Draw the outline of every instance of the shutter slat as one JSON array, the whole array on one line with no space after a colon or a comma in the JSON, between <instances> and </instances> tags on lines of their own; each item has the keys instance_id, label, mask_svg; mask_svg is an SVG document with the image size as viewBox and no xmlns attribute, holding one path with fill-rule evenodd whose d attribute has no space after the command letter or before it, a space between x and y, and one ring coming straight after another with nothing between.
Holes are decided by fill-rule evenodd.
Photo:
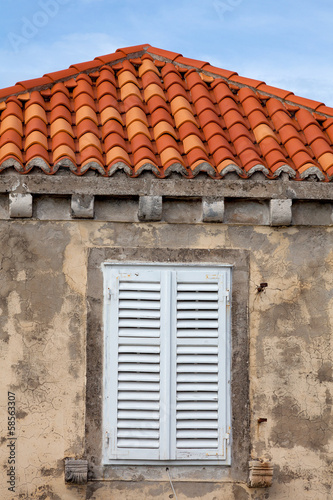
<instances>
[{"instance_id":1,"label":"shutter slat","mask_svg":"<svg viewBox=\"0 0 333 500\"><path fill-rule=\"evenodd\" d=\"M160 318L160 314L159 310L139 309L138 308L134 310L122 308L119 311L119 318L144 318L153 319Z\"/></svg>"},{"instance_id":2,"label":"shutter slat","mask_svg":"<svg viewBox=\"0 0 333 500\"><path fill-rule=\"evenodd\" d=\"M215 432L217 425L217 419L212 419L214 420L192 420L188 421L184 420L179 420L177 423L177 429L195 429L196 431L199 429L214 429L214 433Z\"/></svg>"},{"instance_id":3,"label":"shutter slat","mask_svg":"<svg viewBox=\"0 0 333 500\"><path fill-rule=\"evenodd\" d=\"M123 353L119 354L118 359L119 365L122 363L133 363L134 366L138 368L139 371L141 364L145 363L149 363L158 364L159 360L159 354L150 354L148 353L146 354L139 352L136 354L132 353L124 354Z\"/></svg>"},{"instance_id":4,"label":"shutter slat","mask_svg":"<svg viewBox=\"0 0 333 500\"><path fill-rule=\"evenodd\" d=\"M131 409L136 410L141 410L139 409L148 410L159 410L160 407L159 402L149 401L135 400L131 401L125 400L126 401L118 400L118 409L131 410Z\"/></svg>"},{"instance_id":5,"label":"shutter slat","mask_svg":"<svg viewBox=\"0 0 333 500\"><path fill-rule=\"evenodd\" d=\"M119 300L121 301L125 299L127 300L130 299L136 299L142 301L148 300L152 300L159 301L160 299L160 293L151 291L152 292L142 291L137 292L135 291L130 291L124 290L119 292Z\"/></svg>"},{"instance_id":6,"label":"shutter slat","mask_svg":"<svg viewBox=\"0 0 333 500\"><path fill-rule=\"evenodd\" d=\"M118 368L119 373L120 372L132 372L143 373L148 372L159 373L159 366L156 366L156 362L155 364L145 364L121 363Z\"/></svg>"},{"instance_id":7,"label":"shutter slat","mask_svg":"<svg viewBox=\"0 0 333 500\"><path fill-rule=\"evenodd\" d=\"M160 321L156 320L130 319L131 318L127 319L120 319L119 322L119 328L134 328L138 329L143 328L152 328L156 329L160 327Z\"/></svg>"},{"instance_id":8,"label":"shutter slat","mask_svg":"<svg viewBox=\"0 0 333 500\"><path fill-rule=\"evenodd\" d=\"M151 392L150 391L154 392L159 391L159 383L150 383L144 382L140 380L141 381L131 382L119 382L118 385L118 390L121 391L138 391L142 392L147 391Z\"/></svg>"},{"instance_id":9,"label":"shutter slat","mask_svg":"<svg viewBox=\"0 0 333 500\"><path fill-rule=\"evenodd\" d=\"M188 440L184 439L177 439L177 448L196 449L200 448L209 449L217 449L218 443L218 439L198 439L194 440L192 439Z\"/></svg>"},{"instance_id":10,"label":"shutter slat","mask_svg":"<svg viewBox=\"0 0 333 500\"><path fill-rule=\"evenodd\" d=\"M122 391L118 391L118 401L128 401L129 398L134 400L137 401L159 401L160 399L159 391L156 392L152 391L138 392Z\"/></svg>"},{"instance_id":11,"label":"shutter slat","mask_svg":"<svg viewBox=\"0 0 333 500\"><path fill-rule=\"evenodd\" d=\"M138 310L145 309L154 310L158 310L160 309L160 305L159 300L154 301L142 300L141 301L138 297L138 300L121 300L120 304L122 309L127 309L132 310L130 309Z\"/></svg>"},{"instance_id":12,"label":"shutter slat","mask_svg":"<svg viewBox=\"0 0 333 500\"><path fill-rule=\"evenodd\" d=\"M181 387L181 383L203 383L207 382L216 383L218 382L218 373L198 373L200 374L189 372L191 373L178 373L177 378L178 383Z\"/></svg>"},{"instance_id":13,"label":"shutter slat","mask_svg":"<svg viewBox=\"0 0 333 500\"><path fill-rule=\"evenodd\" d=\"M203 302L198 301L194 302L186 301L183 302L179 301L177 305L177 306L178 311L187 310L206 310L204 311L211 310L218 310L218 305L215 300L214 302L202 301Z\"/></svg>"},{"instance_id":14,"label":"shutter slat","mask_svg":"<svg viewBox=\"0 0 333 500\"><path fill-rule=\"evenodd\" d=\"M177 329L189 329L187 328L194 329L206 329L204 330L211 329L218 329L218 321L212 320L178 320L177 323Z\"/></svg>"},{"instance_id":15,"label":"shutter slat","mask_svg":"<svg viewBox=\"0 0 333 500\"><path fill-rule=\"evenodd\" d=\"M177 357L177 362L180 366L182 363L186 364L190 363L194 365L205 363L206 364L212 364L217 365L218 357L217 355L213 354L200 355L196 354L191 354L187 355L183 354L179 354Z\"/></svg>"},{"instance_id":16,"label":"shutter slat","mask_svg":"<svg viewBox=\"0 0 333 500\"><path fill-rule=\"evenodd\" d=\"M152 439L158 439L159 437L159 430L145 429L130 429L132 428L122 429L124 428L119 429L119 424L118 426L118 438L132 438L139 439L143 438ZM184 436L187 437L189 436Z\"/></svg>"},{"instance_id":17,"label":"shutter slat","mask_svg":"<svg viewBox=\"0 0 333 500\"><path fill-rule=\"evenodd\" d=\"M159 373L150 373L144 372L146 373L138 372L120 372L118 378L119 381L131 381L136 383L141 384L145 382L159 382L160 380Z\"/></svg>"},{"instance_id":18,"label":"shutter slat","mask_svg":"<svg viewBox=\"0 0 333 500\"><path fill-rule=\"evenodd\" d=\"M186 328L177 330L177 338L190 338L190 339L206 337L204 338L218 338L218 330L216 329L206 330L203 328L197 330L193 329L184 329Z\"/></svg>"},{"instance_id":19,"label":"shutter slat","mask_svg":"<svg viewBox=\"0 0 333 500\"><path fill-rule=\"evenodd\" d=\"M144 344L144 345L137 343L136 345L124 344L120 345L119 348L118 352L121 353L146 353L155 354L160 352L160 348L159 345L148 345Z\"/></svg>"},{"instance_id":20,"label":"shutter slat","mask_svg":"<svg viewBox=\"0 0 333 500\"><path fill-rule=\"evenodd\" d=\"M212 420L216 421L216 426L217 424L218 416L218 412L216 411L199 411L193 410L195 411L177 411L177 420L184 420L189 421L185 423L187 423L193 421L193 422L204 419L205 420Z\"/></svg>"},{"instance_id":21,"label":"shutter slat","mask_svg":"<svg viewBox=\"0 0 333 500\"><path fill-rule=\"evenodd\" d=\"M159 443L158 439L129 439L125 438L127 439L117 439L117 442L118 448L124 448L128 449L129 448L152 449L156 448L157 450L159 447Z\"/></svg>"},{"instance_id":22,"label":"shutter slat","mask_svg":"<svg viewBox=\"0 0 333 500\"><path fill-rule=\"evenodd\" d=\"M194 390L190 392L185 392L178 389L177 390L177 401L190 401L194 402L203 401L209 401L209 402L218 400L217 393L216 391L208 392L197 392Z\"/></svg>"},{"instance_id":23,"label":"shutter slat","mask_svg":"<svg viewBox=\"0 0 333 500\"><path fill-rule=\"evenodd\" d=\"M213 311L209 311L205 310L201 311L197 310L189 310L191 311L185 310L181 310L181 311L177 313L177 319L203 319L207 320L212 319L218 319L218 312L217 310Z\"/></svg>"},{"instance_id":24,"label":"shutter slat","mask_svg":"<svg viewBox=\"0 0 333 500\"><path fill-rule=\"evenodd\" d=\"M208 338L205 336L201 335L201 337L191 338L182 338L178 337L177 340L177 345L178 347L183 346L195 346L197 350L197 351L201 352L200 351L201 346L218 346L218 342L219 341L214 338Z\"/></svg>"},{"instance_id":25,"label":"shutter slat","mask_svg":"<svg viewBox=\"0 0 333 500\"><path fill-rule=\"evenodd\" d=\"M177 410L217 410L218 408L218 403L213 401L198 401L194 399L191 401L187 401L177 402L176 406Z\"/></svg>"},{"instance_id":26,"label":"shutter slat","mask_svg":"<svg viewBox=\"0 0 333 500\"><path fill-rule=\"evenodd\" d=\"M218 295L217 293L207 292L196 292L194 291L193 293L189 292L178 292L177 295L177 301L191 301L189 302L198 301L214 301L218 299Z\"/></svg>"},{"instance_id":27,"label":"shutter slat","mask_svg":"<svg viewBox=\"0 0 333 500\"><path fill-rule=\"evenodd\" d=\"M193 294L193 291L218 291L218 283L204 283L200 282L196 283L192 282L193 283L177 283L177 291L189 291Z\"/></svg>"},{"instance_id":28,"label":"shutter slat","mask_svg":"<svg viewBox=\"0 0 333 500\"><path fill-rule=\"evenodd\" d=\"M140 421L140 424L146 421L147 420L157 421L159 426L159 411L141 410L131 410L133 411L125 410L121 410L119 411L118 412L118 422L126 421L127 419L131 419L133 425L135 425L136 421L136 420Z\"/></svg>"},{"instance_id":29,"label":"shutter slat","mask_svg":"<svg viewBox=\"0 0 333 500\"><path fill-rule=\"evenodd\" d=\"M211 354L218 354L218 346L210 345L197 345L193 346L185 345L178 345L177 349L177 353L180 354L197 354L197 353L210 355Z\"/></svg>"},{"instance_id":30,"label":"shutter slat","mask_svg":"<svg viewBox=\"0 0 333 500\"><path fill-rule=\"evenodd\" d=\"M136 292L148 290L151 291L159 291L161 290L161 286L159 282L156 283L152 282L128 281L123 281L121 278L119 285L119 291L121 292L124 290L132 290Z\"/></svg>"},{"instance_id":31,"label":"shutter slat","mask_svg":"<svg viewBox=\"0 0 333 500\"><path fill-rule=\"evenodd\" d=\"M194 439L192 440L203 439L217 439L218 437L218 433L217 429L212 430L208 430L207 428L200 429L200 427L199 427L194 430L178 430L177 433L177 438L182 439ZM195 445L195 441L194 442L192 446Z\"/></svg>"},{"instance_id":32,"label":"shutter slat","mask_svg":"<svg viewBox=\"0 0 333 500\"><path fill-rule=\"evenodd\" d=\"M154 420L142 420L141 418L140 425L145 429L159 429L159 421L158 419ZM118 420L118 429L129 429L133 427L133 422L135 425L135 420L134 422L132 418L127 420L123 418ZM134 418L132 415L130 416Z\"/></svg>"},{"instance_id":33,"label":"shutter slat","mask_svg":"<svg viewBox=\"0 0 333 500\"><path fill-rule=\"evenodd\" d=\"M129 399L139 401L159 401L160 397L159 394L159 390L157 391L147 391L137 392L123 391L119 390L118 393L118 401L128 401Z\"/></svg>"},{"instance_id":34,"label":"shutter slat","mask_svg":"<svg viewBox=\"0 0 333 500\"><path fill-rule=\"evenodd\" d=\"M128 337L149 338L156 338L160 337L160 332L159 328L151 328L147 329L143 328L126 328L122 327L119 331L119 337Z\"/></svg>"},{"instance_id":35,"label":"shutter slat","mask_svg":"<svg viewBox=\"0 0 333 500\"><path fill-rule=\"evenodd\" d=\"M218 373L218 367L214 364L206 364L208 365L202 364L193 365L189 364L178 365L177 372L180 373L187 373L185 372L194 373Z\"/></svg>"},{"instance_id":36,"label":"shutter slat","mask_svg":"<svg viewBox=\"0 0 333 500\"><path fill-rule=\"evenodd\" d=\"M218 383L201 383L195 382L189 383L183 384L185 383L180 383L178 379L177 390L180 391L204 391L217 392L218 390Z\"/></svg>"}]
</instances>

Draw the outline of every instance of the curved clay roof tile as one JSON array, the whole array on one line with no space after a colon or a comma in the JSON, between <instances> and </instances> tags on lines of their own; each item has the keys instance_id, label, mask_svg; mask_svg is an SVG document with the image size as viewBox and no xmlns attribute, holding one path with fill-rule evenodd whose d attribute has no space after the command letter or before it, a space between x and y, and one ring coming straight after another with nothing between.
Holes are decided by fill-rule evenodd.
<instances>
[{"instance_id":1,"label":"curved clay roof tile","mask_svg":"<svg viewBox=\"0 0 333 500\"><path fill-rule=\"evenodd\" d=\"M174 170L188 177L195 177L200 171L217 179L229 172L235 172L245 179L258 169L272 180L282 169L295 170L296 180L302 180L315 172L319 180L333 179L333 109L314 101L295 96L290 92L275 88L258 81L240 77L234 72L214 67L204 62L186 58L174 53L143 45L121 49L117 52L75 65L71 69L49 74L42 78L24 82L0 91L0 172L13 163L17 171L25 173L37 165L46 173L54 175L61 165L80 176L92 167L102 175L109 176L119 168L131 175L139 176L144 169L152 170L156 176L163 177Z\"/></svg>"}]
</instances>

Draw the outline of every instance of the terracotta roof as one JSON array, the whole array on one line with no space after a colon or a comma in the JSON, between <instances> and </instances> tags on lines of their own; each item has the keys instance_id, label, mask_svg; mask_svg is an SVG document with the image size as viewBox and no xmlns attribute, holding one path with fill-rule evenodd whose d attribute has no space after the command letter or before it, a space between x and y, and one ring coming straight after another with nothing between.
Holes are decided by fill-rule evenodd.
<instances>
[{"instance_id":1,"label":"terracotta roof","mask_svg":"<svg viewBox=\"0 0 333 500\"><path fill-rule=\"evenodd\" d=\"M271 87L260 81L240 77L234 72L214 67L206 62L188 59L179 54L151 47L149 44L119 49L115 53L96 58L92 61L73 65L67 70L47 74L38 79L19 82L14 86L0 90L0 171L13 166L22 175L37 167L48 174L55 174L60 167L69 169L77 175L83 175L89 168L94 169L104 176L111 176L117 169L122 169L130 176L138 176L144 170L150 170L158 177L162 178L175 171L188 178L194 177L201 171L214 178L223 178L228 172L235 172L245 179L260 170L269 178L277 178L283 171L296 180L314 176L326 182L333 177L333 109L321 103L296 96L291 92Z\"/></svg>"}]
</instances>

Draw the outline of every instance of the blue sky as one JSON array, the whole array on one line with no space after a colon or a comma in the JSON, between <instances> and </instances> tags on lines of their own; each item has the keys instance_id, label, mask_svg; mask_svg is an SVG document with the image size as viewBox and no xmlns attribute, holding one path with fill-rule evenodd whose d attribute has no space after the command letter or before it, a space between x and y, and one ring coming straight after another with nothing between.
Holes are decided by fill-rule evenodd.
<instances>
[{"instance_id":1,"label":"blue sky","mask_svg":"<svg viewBox=\"0 0 333 500\"><path fill-rule=\"evenodd\" d=\"M263 80L268 84L290 90L299 95L321 101L333 107L332 23L333 19L333 0L205 0L193 0L160 2L153 0L29 0L2 3L2 30L0 42L0 88L12 85L21 80L39 77L48 72L64 69L72 64L89 60L99 55L114 52L117 48L146 43L161 48L181 53L185 56L208 61L213 65L234 71L243 76Z\"/></svg>"}]
</instances>

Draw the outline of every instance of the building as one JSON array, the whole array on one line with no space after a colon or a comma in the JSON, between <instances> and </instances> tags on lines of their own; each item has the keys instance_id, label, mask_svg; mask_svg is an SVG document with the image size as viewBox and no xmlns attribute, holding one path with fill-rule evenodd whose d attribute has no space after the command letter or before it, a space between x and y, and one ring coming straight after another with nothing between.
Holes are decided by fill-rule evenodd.
<instances>
[{"instance_id":1,"label":"building","mask_svg":"<svg viewBox=\"0 0 333 500\"><path fill-rule=\"evenodd\" d=\"M67 499L260 499L328 500L332 493L332 408L333 192L333 109L293 94L180 55L144 45L128 48L0 91L0 134L1 320L2 438L3 476L0 498Z\"/></svg>"}]
</instances>

